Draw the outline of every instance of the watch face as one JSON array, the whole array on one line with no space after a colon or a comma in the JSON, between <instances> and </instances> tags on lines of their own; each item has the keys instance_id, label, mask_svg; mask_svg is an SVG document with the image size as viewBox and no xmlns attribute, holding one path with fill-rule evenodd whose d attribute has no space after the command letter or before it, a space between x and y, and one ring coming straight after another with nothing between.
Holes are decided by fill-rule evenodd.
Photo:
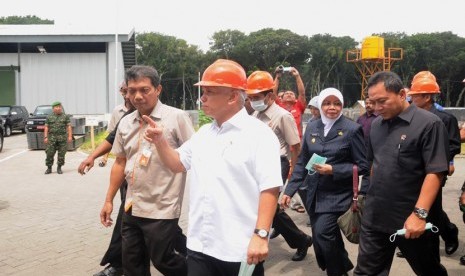
<instances>
[{"instance_id":1,"label":"watch face","mask_svg":"<svg viewBox=\"0 0 465 276\"><path fill-rule=\"evenodd\" d=\"M428 217L427 216L427 212L423 210L421 210L420 212L419 210L419 215L424 218Z\"/></svg>"},{"instance_id":2,"label":"watch face","mask_svg":"<svg viewBox=\"0 0 465 276\"><path fill-rule=\"evenodd\" d=\"M421 218L426 219L428 215L428 212L424 209L420 208L416 208L414 212L416 212L414 213L418 215L417 216Z\"/></svg>"},{"instance_id":3,"label":"watch face","mask_svg":"<svg viewBox=\"0 0 465 276\"><path fill-rule=\"evenodd\" d=\"M264 238L268 236L268 232L266 230L262 229L260 229L257 234L261 237Z\"/></svg>"}]
</instances>

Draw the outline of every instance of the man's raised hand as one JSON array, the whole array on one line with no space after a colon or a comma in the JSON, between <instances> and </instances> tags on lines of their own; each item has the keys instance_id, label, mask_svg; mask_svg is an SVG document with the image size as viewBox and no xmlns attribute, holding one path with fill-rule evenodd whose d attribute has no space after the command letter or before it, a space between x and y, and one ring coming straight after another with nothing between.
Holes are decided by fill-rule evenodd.
<instances>
[{"instance_id":1,"label":"man's raised hand","mask_svg":"<svg viewBox=\"0 0 465 276\"><path fill-rule=\"evenodd\" d=\"M149 116L143 115L143 120L148 124L148 128L146 130L144 134L144 137L148 142L155 143L155 144L160 141L163 137L163 128L158 126L157 125L155 121L151 118Z\"/></svg>"}]
</instances>

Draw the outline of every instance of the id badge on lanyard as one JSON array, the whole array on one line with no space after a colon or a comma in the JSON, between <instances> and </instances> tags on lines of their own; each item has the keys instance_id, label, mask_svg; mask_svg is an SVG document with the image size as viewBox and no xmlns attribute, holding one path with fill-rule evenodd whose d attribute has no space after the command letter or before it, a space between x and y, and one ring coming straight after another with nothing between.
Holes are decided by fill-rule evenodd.
<instances>
[{"instance_id":1,"label":"id badge on lanyard","mask_svg":"<svg viewBox=\"0 0 465 276\"><path fill-rule=\"evenodd\" d=\"M147 145L142 149L141 155L139 161L139 165L144 167L148 165L150 160L150 158L152 154L151 147Z\"/></svg>"}]
</instances>

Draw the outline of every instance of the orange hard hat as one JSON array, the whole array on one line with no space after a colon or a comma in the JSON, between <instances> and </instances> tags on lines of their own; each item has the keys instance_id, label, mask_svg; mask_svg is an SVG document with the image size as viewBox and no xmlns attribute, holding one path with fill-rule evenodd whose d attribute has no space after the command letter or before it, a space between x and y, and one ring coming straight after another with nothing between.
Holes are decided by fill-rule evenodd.
<instances>
[{"instance_id":1,"label":"orange hard hat","mask_svg":"<svg viewBox=\"0 0 465 276\"><path fill-rule=\"evenodd\" d=\"M413 81L409 91L407 95L422 94L438 94L440 93L439 86L435 80L436 79L434 79L430 77L424 77L422 78L418 78Z\"/></svg>"},{"instance_id":2,"label":"orange hard hat","mask_svg":"<svg viewBox=\"0 0 465 276\"><path fill-rule=\"evenodd\" d=\"M272 75L268 72L264 71L255 71L248 77L247 82L247 91L246 89L247 94L256 94L265 91L271 90L275 87L274 82Z\"/></svg>"},{"instance_id":3,"label":"orange hard hat","mask_svg":"<svg viewBox=\"0 0 465 276\"><path fill-rule=\"evenodd\" d=\"M194 85L196 86L219 87L225 87L234 88L238 89L245 90L247 86L247 79L245 71L241 65L234 61L222 59L218 59L207 68L203 73L202 80Z\"/></svg>"},{"instance_id":4,"label":"orange hard hat","mask_svg":"<svg viewBox=\"0 0 465 276\"><path fill-rule=\"evenodd\" d=\"M416 79L423 78L430 78L434 80L435 81L436 81L436 77L429 71L421 71L417 73L413 78L412 83L415 82Z\"/></svg>"}]
</instances>

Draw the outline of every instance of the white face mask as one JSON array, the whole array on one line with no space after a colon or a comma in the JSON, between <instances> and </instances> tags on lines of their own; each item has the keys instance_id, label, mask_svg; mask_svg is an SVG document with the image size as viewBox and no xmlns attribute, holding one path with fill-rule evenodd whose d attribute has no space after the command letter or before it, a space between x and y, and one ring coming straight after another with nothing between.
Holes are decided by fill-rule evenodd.
<instances>
[{"instance_id":1,"label":"white face mask","mask_svg":"<svg viewBox=\"0 0 465 276\"><path fill-rule=\"evenodd\" d=\"M263 111L268 107L264 102L264 100L259 100L257 101L251 101L251 107L255 110L259 112Z\"/></svg>"}]
</instances>

